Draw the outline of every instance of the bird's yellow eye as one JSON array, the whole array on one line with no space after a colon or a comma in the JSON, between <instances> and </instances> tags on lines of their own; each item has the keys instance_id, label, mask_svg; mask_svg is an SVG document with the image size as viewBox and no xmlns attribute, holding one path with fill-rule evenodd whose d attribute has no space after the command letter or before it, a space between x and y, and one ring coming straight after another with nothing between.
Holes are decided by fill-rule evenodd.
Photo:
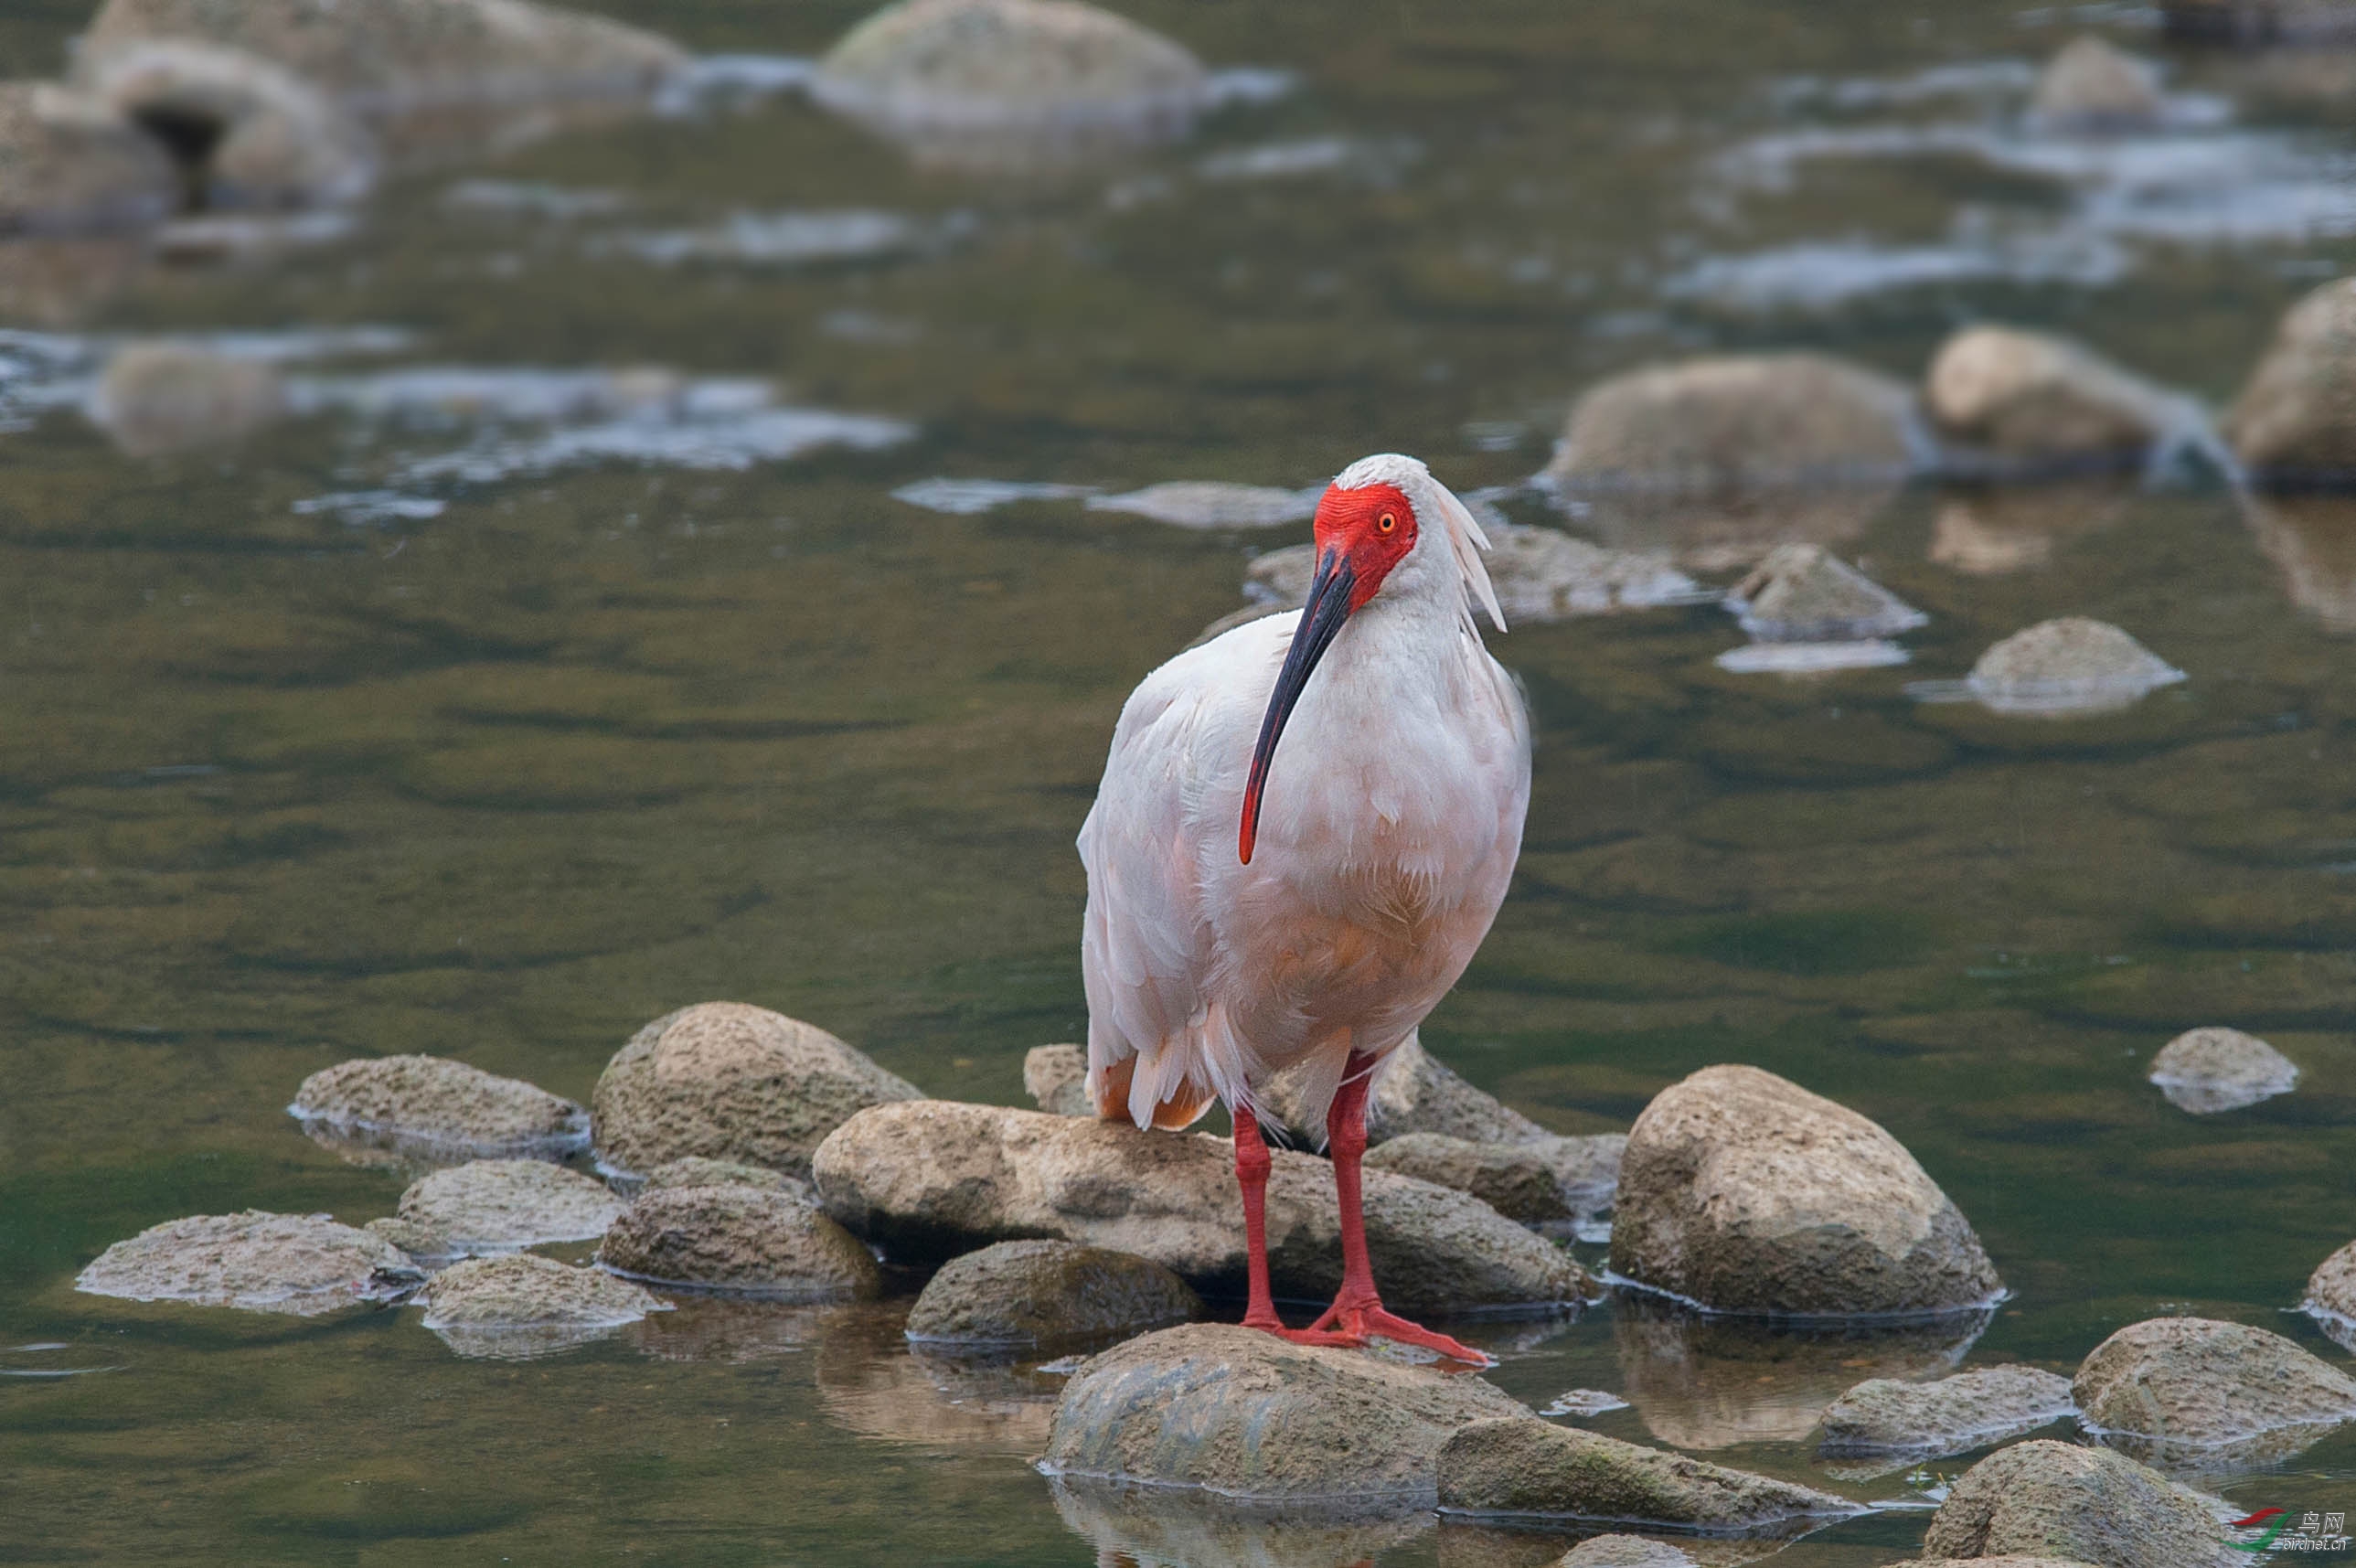
<instances>
[{"instance_id":1,"label":"bird's yellow eye","mask_svg":"<svg viewBox=\"0 0 2356 1568\"><path fill-rule=\"evenodd\" d=\"M1395 531L1398 521L1394 513L1384 512L1377 519L1377 527L1380 532L1387 534Z\"/></svg>"}]
</instances>

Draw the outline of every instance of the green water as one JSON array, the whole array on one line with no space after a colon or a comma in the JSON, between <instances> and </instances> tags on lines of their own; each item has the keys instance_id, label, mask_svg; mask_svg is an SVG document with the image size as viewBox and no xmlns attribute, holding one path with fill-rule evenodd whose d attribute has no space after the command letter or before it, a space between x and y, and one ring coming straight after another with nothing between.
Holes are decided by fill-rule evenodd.
<instances>
[{"instance_id":1,"label":"green water","mask_svg":"<svg viewBox=\"0 0 2356 1568\"><path fill-rule=\"evenodd\" d=\"M99 1302L70 1280L104 1244L172 1216L254 1208L387 1214L402 1182L310 1145L281 1112L303 1075L358 1053L444 1052L577 1098L639 1023L692 1000L731 996L820 1022L935 1094L1016 1103L1025 1048L1082 1036L1076 833L1129 687L1235 603L1248 553L1295 536L1190 532L1051 501L943 516L889 495L932 475L1123 486L1184 478L1301 486L1374 449L1415 451L1461 490L1528 476L1579 387L1609 370L1701 348L1825 346L1910 377L1953 323L1982 316L2061 327L2191 393L2227 397L2286 302L2356 249L2327 235L2099 235L2118 264L1998 269L1813 302L1675 285L1698 263L1814 241L1949 249L1976 221L2085 247L2067 189L1955 154L1818 159L1778 189L1728 177L1729 152L1795 129L1985 122L1987 102L1824 91L2050 54L2070 22L1977 4L1923 18L1867 4L1166 4L1128 7L1218 63L1297 71L1289 97L1220 113L1190 144L1116 172L1012 186L936 177L793 101L551 141L490 166L394 181L349 238L261 265L155 274L87 308L90 330L394 325L416 335L389 363L634 367L774 378L795 402L913 421L905 445L719 471L610 465L440 489L441 516L362 527L290 509L431 434L362 438L335 416L293 423L223 457L134 463L69 412L0 441L0 1561L1085 1563L1122 1550L1194 1562L1534 1562L1551 1554L1420 1526L1377 1543L1284 1538L1215 1519L1091 1541L1033 1471L1055 1378L913 1359L884 1309L811 1313L698 1305L591 1348L522 1366L458 1360L404 1310L315 1323ZM2013 1293L1968 1356L2067 1369L2118 1325L2181 1309L2274 1327L2346 1364L2291 1306L2310 1268L2355 1232L2353 665L2327 612L2356 585L2356 510L2313 500L2252 518L2223 493L2119 489L2014 499L1916 489L1867 517L1843 550L1932 617L1911 666L1791 683L1713 668L1740 634L1704 607L1515 629L1496 647L1529 685L1540 736L1526 855L1495 933L1424 1037L1464 1074L1564 1132L1622 1128L1659 1088L1710 1062L1754 1061L1867 1112L1903 1140L1973 1220ZM1633 1397L1595 1427L1886 1500L1909 1484L1828 1477L1807 1438L1815 1407L1864 1375L1935 1370L1964 1347L1916 1339L1811 1346L1665 1327L1609 1307L1547 1330L1485 1325L1505 1389L1538 1402L1581 1384ZM2192 677L2120 717L2052 725L1913 702L1908 680L1957 677L1995 638L2060 612L2119 622ZM853 206L947 223L937 245L865 262L660 266L593 251L599 233ZM2180 56L2177 85L2237 101L2247 186L2262 204L2336 178L2350 115L2241 63ZM2141 1077L2169 1035L2208 1022L2261 1031L2303 1067L2296 1093L2205 1120L2173 1111ZM617 5L704 51L811 52L860 6ZM2342 1509L2356 1498L2356 1438L2211 1485L2248 1508ZM451 208L451 179L484 176L625 193L623 215L561 222ZM1794 1568L1896 1561L1925 1516L1891 1512L1787 1548ZM48 70L84 7L56 2L0 17L0 68ZM1339 166L1253 181L1203 171L1222 152L1351 137ZM1954 541L1993 537L2018 570L1963 572Z\"/></svg>"}]
</instances>

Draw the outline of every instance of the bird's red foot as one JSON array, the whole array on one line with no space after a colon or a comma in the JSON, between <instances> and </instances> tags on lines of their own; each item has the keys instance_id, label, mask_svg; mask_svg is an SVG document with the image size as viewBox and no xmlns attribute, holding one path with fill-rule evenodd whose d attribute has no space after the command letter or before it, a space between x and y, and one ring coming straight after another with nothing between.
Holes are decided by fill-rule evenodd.
<instances>
[{"instance_id":1,"label":"bird's red foot","mask_svg":"<svg viewBox=\"0 0 2356 1568\"><path fill-rule=\"evenodd\" d=\"M1377 1302L1347 1305L1338 1300L1305 1331L1287 1331L1288 1338L1295 1332L1320 1337L1297 1342L1362 1346L1370 1338L1380 1338L1404 1346L1430 1350L1440 1356L1475 1367L1494 1366L1494 1359L1450 1337L1425 1328L1387 1311Z\"/></svg>"}]
</instances>

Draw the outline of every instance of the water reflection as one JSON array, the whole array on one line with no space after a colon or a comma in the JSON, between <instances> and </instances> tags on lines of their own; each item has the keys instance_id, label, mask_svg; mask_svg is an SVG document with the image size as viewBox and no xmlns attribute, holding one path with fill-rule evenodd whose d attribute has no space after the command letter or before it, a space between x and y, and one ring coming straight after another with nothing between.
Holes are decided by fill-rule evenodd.
<instances>
[{"instance_id":1,"label":"water reflection","mask_svg":"<svg viewBox=\"0 0 2356 1568\"><path fill-rule=\"evenodd\" d=\"M1680 568L1712 573L1749 568L1779 544L1797 542L1830 546L1858 539L1901 488L1894 477L1887 482L1824 489L1726 489L1701 493L1677 492L1565 493L1580 506L1580 527L1617 550L1666 553Z\"/></svg>"},{"instance_id":2,"label":"water reflection","mask_svg":"<svg viewBox=\"0 0 2356 1568\"><path fill-rule=\"evenodd\" d=\"M1094 1544L1101 1568L1353 1568L1371 1563L1377 1553L1422 1537L1435 1527L1430 1511L1336 1515L1330 1507L1248 1505L1194 1489L1141 1487L1058 1476L1048 1482L1057 1509L1068 1526Z\"/></svg>"},{"instance_id":3,"label":"water reflection","mask_svg":"<svg viewBox=\"0 0 2356 1568\"><path fill-rule=\"evenodd\" d=\"M2042 568L2049 564L2058 542L2112 525L2126 511L2137 492L2123 483L1976 489L1955 494L1942 501L1933 522L1928 559L1969 576L1994 576Z\"/></svg>"},{"instance_id":4,"label":"water reflection","mask_svg":"<svg viewBox=\"0 0 2356 1568\"><path fill-rule=\"evenodd\" d=\"M820 1402L835 1422L858 1435L938 1449L947 1448L1031 1457L1044 1451L1064 1379L1039 1370L1036 1362L1003 1357L962 1357L910 1347L903 1336L905 1302L897 1306L851 1311L830 1322L819 1339L816 1371Z\"/></svg>"},{"instance_id":5,"label":"water reflection","mask_svg":"<svg viewBox=\"0 0 2356 1568\"><path fill-rule=\"evenodd\" d=\"M2252 496L2244 502L2244 515L2262 552L2280 571L2285 590L2291 602L2334 633L2356 632L2356 497L2331 494Z\"/></svg>"}]
</instances>

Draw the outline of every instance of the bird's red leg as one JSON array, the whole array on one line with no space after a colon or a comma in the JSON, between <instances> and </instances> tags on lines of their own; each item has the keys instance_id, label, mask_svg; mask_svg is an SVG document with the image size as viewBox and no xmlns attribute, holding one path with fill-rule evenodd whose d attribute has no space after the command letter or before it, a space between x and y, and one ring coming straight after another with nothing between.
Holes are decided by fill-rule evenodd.
<instances>
[{"instance_id":1,"label":"bird's red leg","mask_svg":"<svg viewBox=\"0 0 2356 1568\"><path fill-rule=\"evenodd\" d=\"M1297 1330L1285 1327L1274 1310L1266 1249L1265 1189L1272 1162L1253 1110L1248 1101L1237 1105L1234 1111L1236 1163L1245 1217L1247 1239L1248 1305L1242 1326L1267 1331L1298 1344L1353 1345L1362 1341L1316 1328Z\"/></svg>"},{"instance_id":2,"label":"bird's red leg","mask_svg":"<svg viewBox=\"0 0 2356 1568\"><path fill-rule=\"evenodd\" d=\"M1494 1363L1492 1358L1449 1337L1424 1328L1384 1309L1375 1283L1365 1234L1361 1186L1361 1161L1367 1143L1364 1116L1376 1059L1352 1051L1328 1115L1329 1150L1336 1183L1344 1275L1333 1304L1312 1326L1356 1344L1375 1336L1481 1367Z\"/></svg>"}]
</instances>

